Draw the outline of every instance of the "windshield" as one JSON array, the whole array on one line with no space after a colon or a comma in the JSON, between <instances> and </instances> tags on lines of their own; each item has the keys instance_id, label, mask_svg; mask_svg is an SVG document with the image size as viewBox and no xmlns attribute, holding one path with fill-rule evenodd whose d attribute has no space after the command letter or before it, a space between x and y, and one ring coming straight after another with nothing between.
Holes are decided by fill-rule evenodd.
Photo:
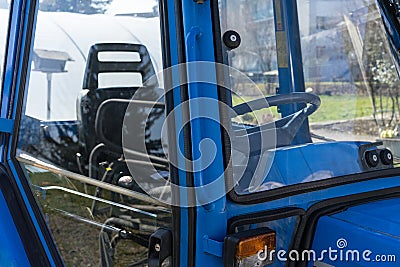
<instances>
[{"instance_id":1,"label":"windshield","mask_svg":"<svg viewBox=\"0 0 400 267\"><path fill-rule=\"evenodd\" d=\"M222 40L227 64L242 73L230 76L233 109L237 112L232 120L232 160L236 194L248 194L303 183L396 167L400 155L398 127L400 106L399 101L400 85L377 3L373 0L300 0L285 7L280 0L220 1L219 5L222 36L232 30L237 33L241 40L240 46L231 43L223 36ZM243 142L249 143L245 150Z\"/></svg>"}]
</instances>

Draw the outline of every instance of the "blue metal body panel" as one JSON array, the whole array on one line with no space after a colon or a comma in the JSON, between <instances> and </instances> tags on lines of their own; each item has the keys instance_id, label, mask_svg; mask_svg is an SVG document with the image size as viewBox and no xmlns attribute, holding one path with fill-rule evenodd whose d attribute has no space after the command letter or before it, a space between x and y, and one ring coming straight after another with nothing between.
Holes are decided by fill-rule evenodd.
<instances>
[{"instance_id":1,"label":"blue metal body panel","mask_svg":"<svg viewBox=\"0 0 400 267\"><path fill-rule=\"evenodd\" d=\"M1 216L0 225L0 266L30 266L30 263L27 257L22 243L20 239L12 217L8 208L6 201L2 192L0 192L0 212Z\"/></svg>"},{"instance_id":2,"label":"blue metal body panel","mask_svg":"<svg viewBox=\"0 0 400 267\"><path fill-rule=\"evenodd\" d=\"M380 201L367 204L350 208L346 211L330 216L332 218L343 221L358 225L366 229L369 229L374 232L394 237L398 239L400 238L400 212L400 199L392 199L390 200Z\"/></svg>"},{"instance_id":3,"label":"blue metal body panel","mask_svg":"<svg viewBox=\"0 0 400 267\"><path fill-rule=\"evenodd\" d=\"M332 257L326 256L321 262L327 263L337 267L340 266L349 266L349 261L351 261L351 266L395 266L400 258L400 253L399 249L400 243L400 231L399 227L400 221L400 216L399 212L400 206L400 199L391 199L367 204L354 207L340 213L334 215L323 217L319 220L313 244L313 249L318 252L318 256L322 250L329 250L329 246L338 253L332 252ZM349 251L356 250L359 254L359 261L353 261ZM353 258L357 260L357 253ZM333 260L335 255L337 255L337 259ZM343 243L337 243L341 239ZM386 261L382 262L384 256ZM311 262L308 266L313 266Z\"/></svg>"},{"instance_id":4,"label":"blue metal body panel","mask_svg":"<svg viewBox=\"0 0 400 267\"><path fill-rule=\"evenodd\" d=\"M199 83L195 81L200 73L194 73L195 69L191 69L189 78L192 82L188 84L189 98L192 102L190 104L190 117L195 120L191 123L192 135L191 133L192 153L193 159L200 159L199 164L204 164L207 158L207 155L202 155L199 149L204 138L209 138L215 145L216 151L208 151L215 153L215 159L209 167L203 170L201 169L193 174L194 180L194 185L199 186L204 185L214 181L223 176L224 171L223 154L223 148L220 125L214 121L210 119L203 118L203 115L207 115L205 108L197 99L206 97L209 100L207 109L215 111L212 118L219 122L219 112L217 86L213 84ZM184 30L184 35L186 39L191 37L194 27L198 27L199 33L195 39L189 39L186 44L187 61L215 61L214 49L206 49L214 46L213 37L212 20L209 0L203 4L199 4L193 1L182 1ZM191 238L195 238L196 245L195 266L222 266L222 258L204 252L203 247L203 237L207 235L210 239L221 240L224 238L226 231L226 221L225 196L205 206L204 205L196 207L196 234ZM206 72L210 75L210 81L216 81L216 70L211 69ZM201 197L207 194L201 190L196 190L197 201ZM224 180L221 178L223 184L219 184L219 189L224 190ZM180 266L184 266L183 261ZM200 199L200 203L204 200Z\"/></svg>"}]
</instances>

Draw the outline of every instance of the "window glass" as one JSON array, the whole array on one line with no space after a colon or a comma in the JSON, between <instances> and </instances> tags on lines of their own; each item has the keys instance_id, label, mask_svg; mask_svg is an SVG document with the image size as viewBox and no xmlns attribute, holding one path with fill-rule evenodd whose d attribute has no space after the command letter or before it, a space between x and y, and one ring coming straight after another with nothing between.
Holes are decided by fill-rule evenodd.
<instances>
[{"instance_id":1,"label":"window glass","mask_svg":"<svg viewBox=\"0 0 400 267\"><path fill-rule=\"evenodd\" d=\"M169 227L171 220L171 212L168 205L154 200L135 182L137 177L156 177L165 182L169 180L168 165L164 151L165 138L161 136L161 129L165 119L164 111L162 81L153 76L162 69L160 21L157 0L124 1L117 0L91 1L58 1L42 0L39 6L29 82L26 90L24 110L19 138L17 158L26 170L30 185L47 221L50 230L66 264L72 266L147 266L147 248L150 235L160 227ZM136 141L128 143L128 155L123 148L123 136ZM152 188L170 197L170 190L165 186L161 188ZM149 155L152 161L146 161Z\"/></svg>"},{"instance_id":2,"label":"window glass","mask_svg":"<svg viewBox=\"0 0 400 267\"><path fill-rule=\"evenodd\" d=\"M281 0L267 1L262 0L232 1L219 0L222 35L229 30L235 30L243 40L238 48L232 49L223 41L229 66L241 71L241 76L231 69L230 81L233 109L237 112L232 119L232 162L237 194L246 194L347 175L396 167L400 152L397 146L398 139L399 107L398 102L400 85L377 3L373 0L297 0L297 6L303 71L296 69L293 78L287 75L293 61L297 61L296 55L288 57L287 41L297 37L287 35L285 28L297 26L284 24L285 10ZM293 91L287 88L293 83Z\"/></svg>"},{"instance_id":3,"label":"window glass","mask_svg":"<svg viewBox=\"0 0 400 267\"><path fill-rule=\"evenodd\" d=\"M8 28L9 12L10 14L9 8L10 10L9 1L7 0L0 0L0 85L2 84L4 72L3 68L4 66L5 55L6 51L6 47Z\"/></svg>"}]
</instances>

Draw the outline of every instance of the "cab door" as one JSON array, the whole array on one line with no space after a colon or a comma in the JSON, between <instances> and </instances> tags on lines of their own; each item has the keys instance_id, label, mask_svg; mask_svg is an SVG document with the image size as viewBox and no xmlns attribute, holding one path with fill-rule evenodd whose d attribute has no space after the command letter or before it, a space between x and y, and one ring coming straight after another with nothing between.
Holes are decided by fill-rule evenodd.
<instances>
[{"instance_id":1,"label":"cab door","mask_svg":"<svg viewBox=\"0 0 400 267\"><path fill-rule=\"evenodd\" d=\"M3 240L7 240L10 251L4 249L4 264L51 266L144 266L173 265L171 232L178 227L173 227L176 210L171 208L173 194L169 182L174 179L169 173L168 148L168 132L163 132L166 113L171 107L170 96L164 96L164 88L174 85L179 88L179 77L161 71L179 63L179 31L172 1L150 1L15 1L9 6L1 2L2 19L6 20L10 11L10 30L1 28L0 32L9 37L1 49L5 51L1 121L2 139L2 163L4 167L4 203L2 213L5 228Z\"/></svg>"}]
</instances>

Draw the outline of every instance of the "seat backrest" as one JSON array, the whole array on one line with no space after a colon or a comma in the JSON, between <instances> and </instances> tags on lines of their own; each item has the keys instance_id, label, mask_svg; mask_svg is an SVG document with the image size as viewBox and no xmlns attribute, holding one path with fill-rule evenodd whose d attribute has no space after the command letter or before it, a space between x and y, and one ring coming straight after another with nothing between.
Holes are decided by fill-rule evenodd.
<instances>
[{"instance_id":1,"label":"seat backrest","mask_svg":"<svg viewBox=\"0 0 400 267\"><path fill-rule=\"evenodd\" d=\"M99 76L103 73L140 73L143 85L149 80L153 81L149 86L158 87L157 79L153 78L155 74L154 68L149 54L145 46L140 44L124 44L120 43L112 44L108 43L106 44L97 44L92 46L89 53L84 78L82 93L79 95L77 105L77 113L79 124L78 130L79 134L79 141L81 148L81 152L87 160L90 153L95 146L101 142L100 138L96 133L95 126L98 109L104 101L111 99L131 99L134 94L138 89L138 86L129 86L123 87L119 86L103 88L99 88ZM127 105L123 104L119 106L118 103L113 107L111 119L115 130L113 136L113 143L120 145L122 143L121 138L121 132L124 115ZM137 61L125 59L121 61L112 60L102 61L98 58L100 54L109 52L128 53L135 53L139 55L139 59ZM109 115L105 118L104 126L110 119ZM120 82L116 79L116 83Z\"/></svg>"},{"instance_id":2,"label":"seat backrest","mask_svg":"<svg viewBox=\"0 0 400 267\"><path fill-rule=\"evenodd\" d=\"M99 89L99 75L102 73L140 73L141 75L143 84L156 74L149 54L147 49L144 45L138 44L114 43L94 44L90 49L87 62L86 67L83 85L83 89L94 90ZM101 53L106 53L108 52L116 52L137 53L139 56L139 60L135 61L134 60L130 61L125 60L123 61L101 61L99 57ZM151 81L156 81L156 79L151 79ZM151 86L157 86L155 83Z\"/></svg>"}]
</instances>

